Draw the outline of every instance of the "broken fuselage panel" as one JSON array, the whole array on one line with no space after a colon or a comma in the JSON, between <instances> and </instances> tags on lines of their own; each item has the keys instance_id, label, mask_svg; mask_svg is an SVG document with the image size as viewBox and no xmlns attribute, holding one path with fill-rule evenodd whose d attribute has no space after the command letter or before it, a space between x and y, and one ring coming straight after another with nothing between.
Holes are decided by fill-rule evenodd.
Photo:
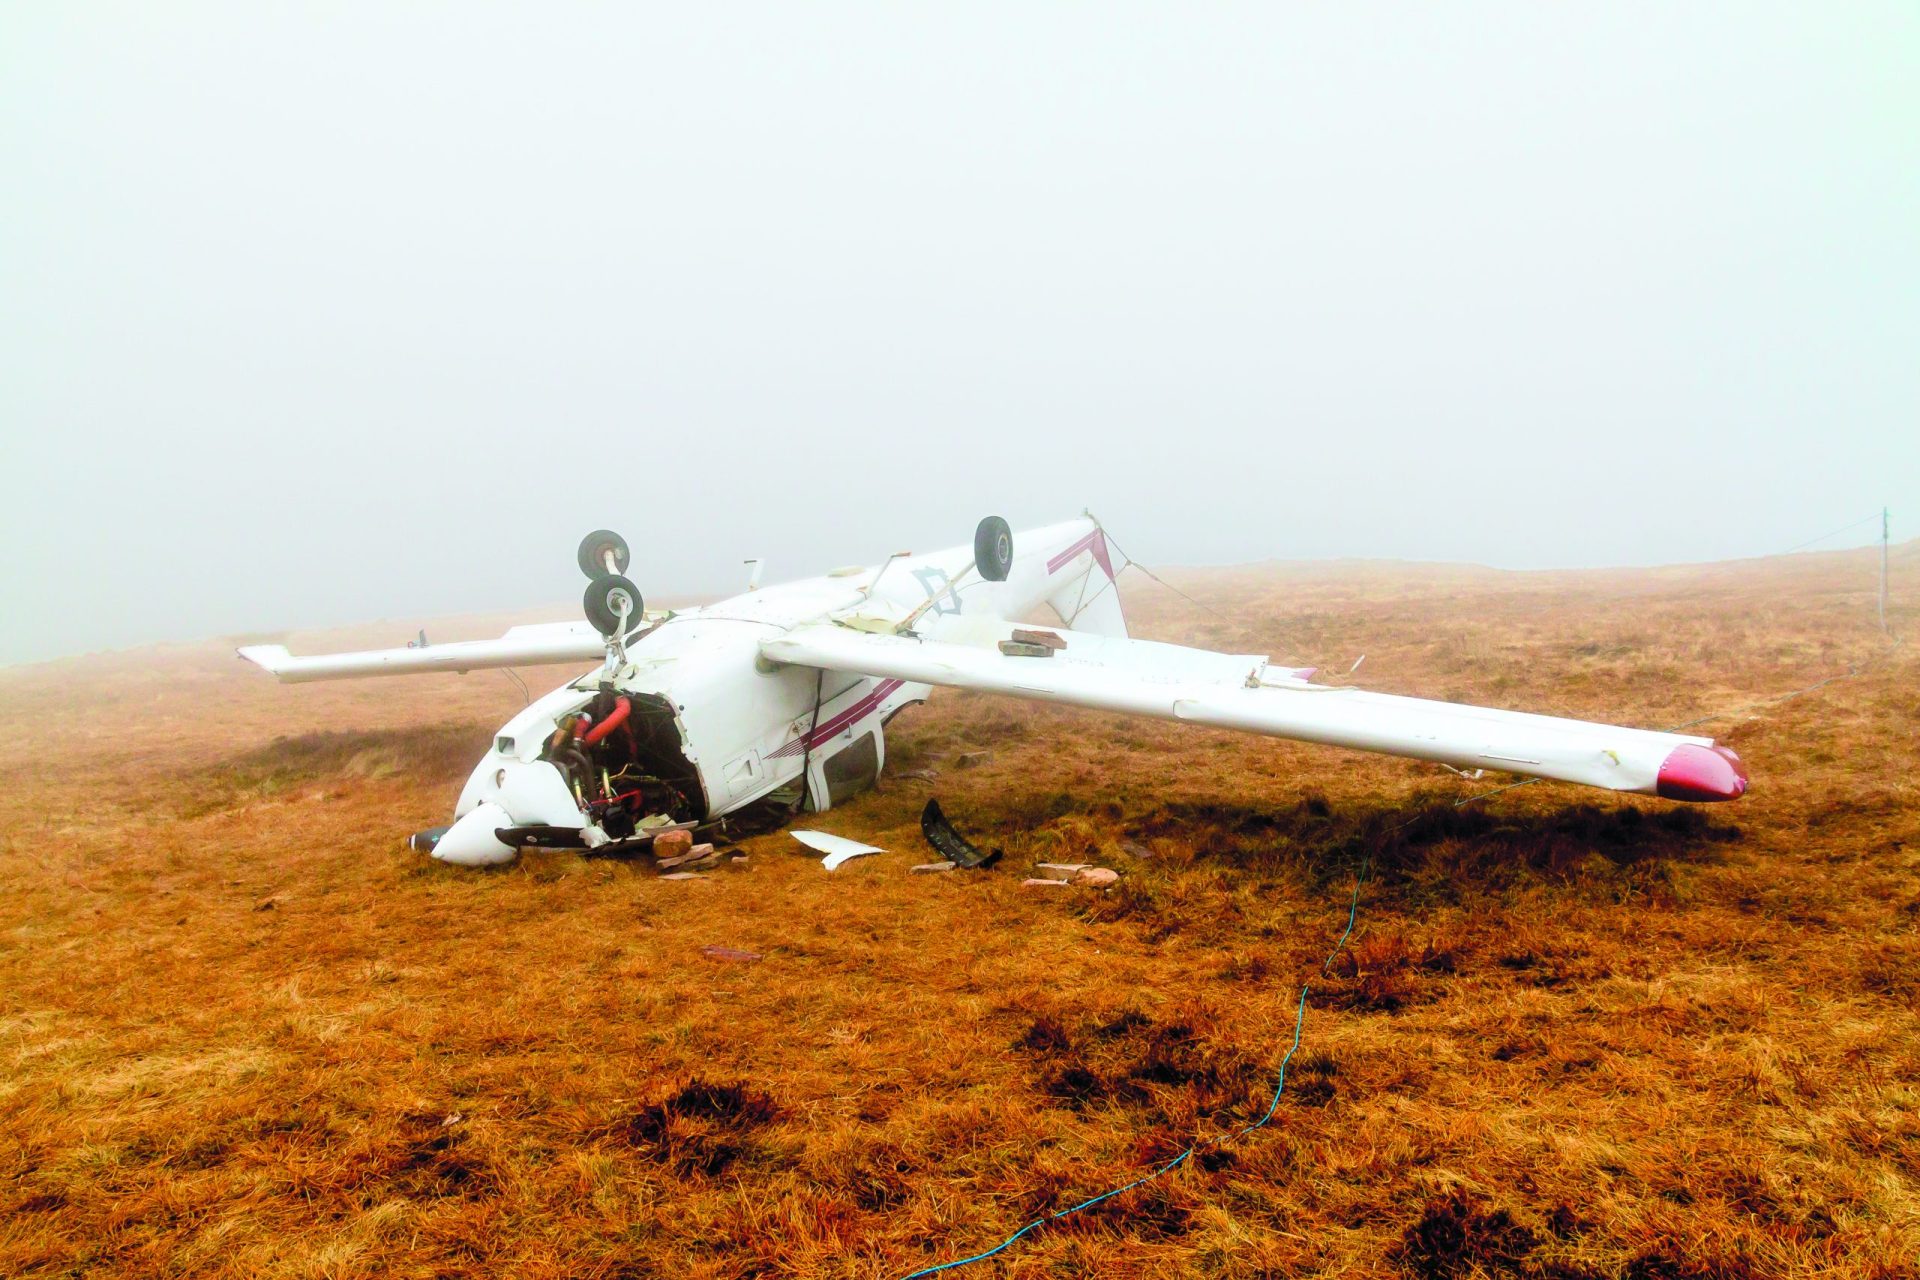
<instances>
[{"instance_id":1,"label":"broken fuselage panel","mask_svg":"<svg viewBox=\"0 0 1920 1280\"><path fill-rule=\"evenodd\" d=\"M456 807L456 823L434 844L434 857L467 866L509 862L523 844L543 842L555 827L580 833L572 843L591 848L646 834L649 822L702 823L777 795L819 810L870 787L884 762L883 722L903 706L925 699L927 686L768 664L760 657L760 642L783 629L770 616L806 606L789 587L733 603L757 606L727 619L693 614L666 617L628 645L626 662L597 669L534 702L496 733L490 752L473 769ZM836 584L833 599L844 602L848 593Z\"/></svg>"}]
</instances>

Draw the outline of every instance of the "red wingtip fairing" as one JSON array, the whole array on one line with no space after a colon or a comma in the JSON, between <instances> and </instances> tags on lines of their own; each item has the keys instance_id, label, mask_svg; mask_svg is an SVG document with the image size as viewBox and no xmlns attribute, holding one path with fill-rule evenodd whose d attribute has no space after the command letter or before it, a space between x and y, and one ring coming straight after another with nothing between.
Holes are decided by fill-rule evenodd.
<instances>
[{"instance_id":1,"label":"red wingtip fairing","mask_svg":"<svg viewBox=\"0 0 1920 1280\"><path fill-rule=\"evenodd\" d=\"M1666 799L1701 802L1727 801L1739 798L1748 790L1749 780L1745 767L1734 752L1727 747L1686 744L1673 749L1658 771L1656 789L1658 795Z\"/></svg>"}]
</instances>

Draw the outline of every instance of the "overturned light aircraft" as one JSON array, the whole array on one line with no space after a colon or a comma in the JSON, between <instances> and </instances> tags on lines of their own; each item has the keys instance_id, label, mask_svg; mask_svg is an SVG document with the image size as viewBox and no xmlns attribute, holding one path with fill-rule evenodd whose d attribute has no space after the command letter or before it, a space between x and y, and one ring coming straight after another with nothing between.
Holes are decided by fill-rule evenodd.
<instances>
[{"instance_id":1,"label":"overturned light aircraft","mask_svg":"<svg viewBox=\"0 0 1920 1280\"><path fill-rule=\"evenodd\" d=\"M498 639L299 658L282 646L249 646L238 652L287 683L602 659L598 668L534 701L502 728L461 792L452 825L419 834L414 845L460 866L506 863L523 847L615 849L647 843L662 829L710 824L750 809L825 809L872 785L885 763L884 725L937 684L1218 727L1687 801L1732 801L1747 790L1747 773L1735 753L1710 739L1404 697L1312 682L1313 670L1274 665L1266 656L1234 655L1129 638L1116 587L1116 555L1099 523L1090 516L1014 535L998 516L981 521L972 545L845 569L779 586L750 590L714 605L650 614L626 573L631 553L619 536L599 530L580 544L587 622L514 627ZM1064 625L1040 628L1020 621L1046 605Z\"/></svg>"}]
</instances>

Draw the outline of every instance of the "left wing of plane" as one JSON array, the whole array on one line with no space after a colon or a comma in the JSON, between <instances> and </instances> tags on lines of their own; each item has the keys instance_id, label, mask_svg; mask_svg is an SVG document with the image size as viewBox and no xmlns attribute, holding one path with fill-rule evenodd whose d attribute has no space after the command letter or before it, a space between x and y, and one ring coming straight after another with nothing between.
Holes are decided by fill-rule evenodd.
<instances>
[{"instance_id":1,"label":"left wing of plane","mask_svg":"<svg viewBox=\"0 0 1920 1280\"><path fill-rule=\"evenodd\" d=\"M517 625L496 639L308 656L293 656L284 645L258 645L239 648L238 655L258 665L285 684L373 676L448 672L601 659L606 651L606 640L586 622Z\"/></svg>"},{"instance_id":2,"label":"left wing of plane","mask_svg":"<svg viewBox=\"0 0 1920 1280\"><path fill-rule=\"evenodd\" d=\"M869 632L826 622L805 625L761 643L769 660L879 677L971 689L1429 760L1464 769L1482 768L1683 800L1729 800L1745 793L1747 774L1735 755L1711 739L1312 684L1301 671L1271 665L1266 657L1229 655L1164 643L1044 628L1065 646L1011 644L1014 624L997 621L955 640Z\"/></svg>"}]
</instances>

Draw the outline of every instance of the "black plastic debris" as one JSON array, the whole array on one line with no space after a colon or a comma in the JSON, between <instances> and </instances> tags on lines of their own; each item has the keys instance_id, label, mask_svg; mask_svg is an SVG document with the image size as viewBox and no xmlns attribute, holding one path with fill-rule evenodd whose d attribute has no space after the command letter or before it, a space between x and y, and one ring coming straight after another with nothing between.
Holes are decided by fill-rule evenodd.
<instances>
[{"instance_id":1,"label":"black plastic debris","mask_svg":"<svg viewBox=\"0 0 1920 1280\"><path fill-rule=\"evenodd\" d=\"M937 800L929 799L921 815L922 832L929 845L946 860L961 868L978 869L989 867L1001 857L1002 849L983 850L960 835L943 813Z\"/></svg>"},{"instance_id":2,"label":"black plastic debris","mask_svg":"<svg viewBox=\"0 0 1920 1280\"><path fill-rule=\"evenodd\" d=\"M558 849L581 849L587 845L580 828L545 825L524 825L496 828L496 836L502 843L515 848Z\"/></svg>"}]
</instances>

